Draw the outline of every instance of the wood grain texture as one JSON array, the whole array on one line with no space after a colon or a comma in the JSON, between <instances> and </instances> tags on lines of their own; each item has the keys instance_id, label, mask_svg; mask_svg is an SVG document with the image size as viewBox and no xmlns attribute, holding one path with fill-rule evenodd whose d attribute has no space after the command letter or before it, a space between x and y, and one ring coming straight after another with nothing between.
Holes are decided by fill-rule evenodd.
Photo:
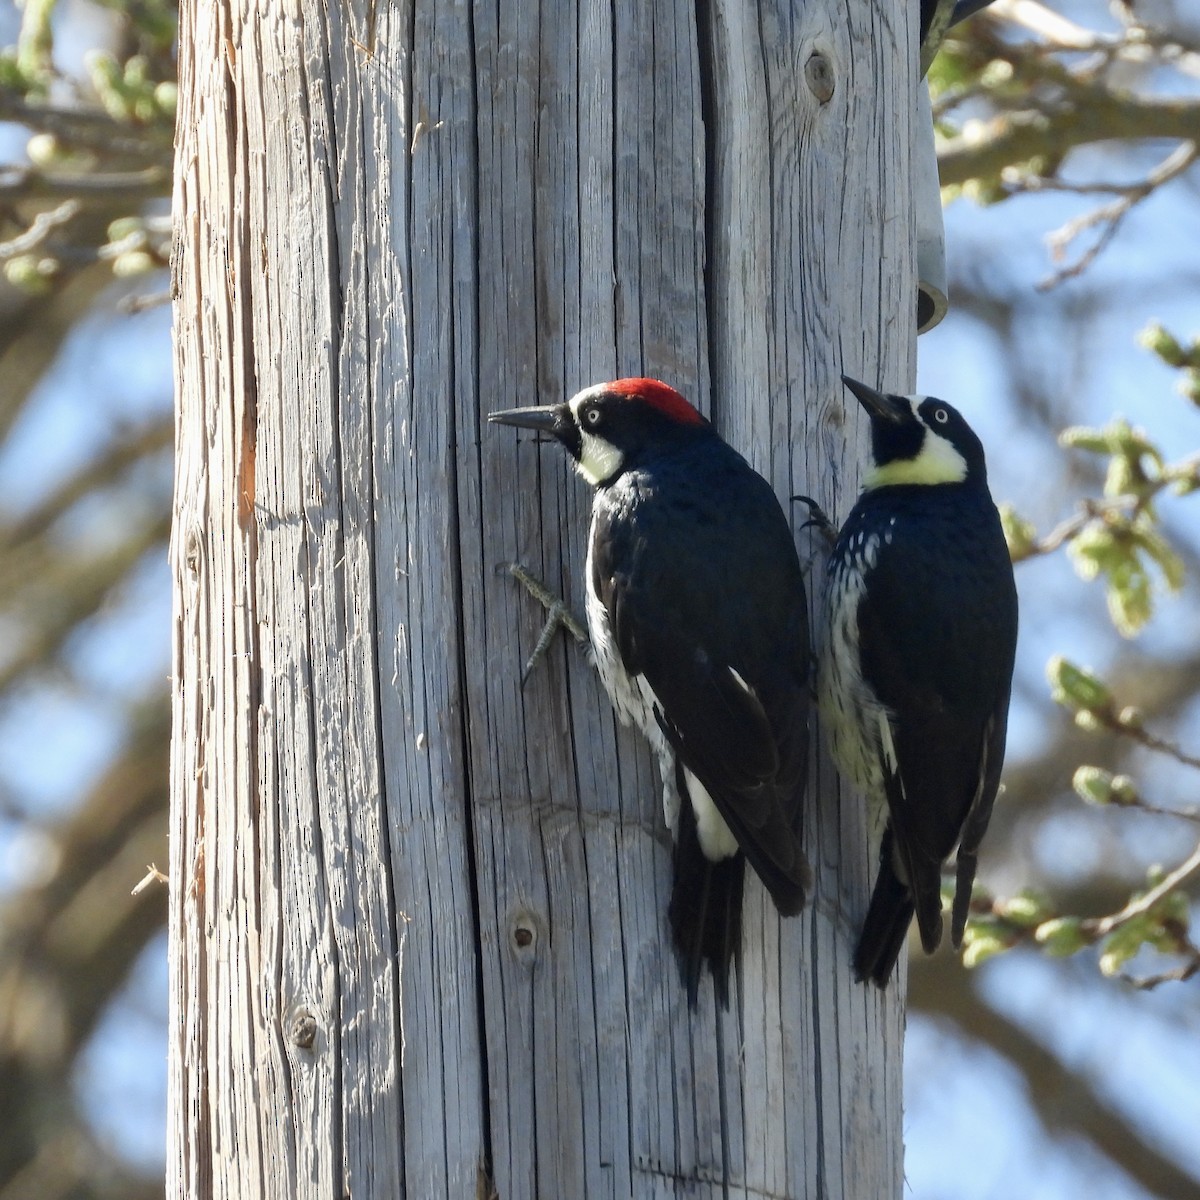
<instances>
[{"instance_id":1,"label":"wood grain texture","mask_svg":"<svg viewBox=\"0 0 1200 1200\"><path fill-rule=\"evenodd\" d=\"M805 491L840 515L854 498L864 430L837 383L840 370L906 390L914 379L914 275L908 151L917 55L909 17L884 0L557 5L196 0L183 4L176 218L178 429L173 787L170 1196L333 1198L532 1197L899 1197L903 989L883 995L852 983L849 953L870 883L861 807L816 755L806 836L818 877L815 903L782 925L757 880L747 886L743 966L730 1012L716 1012L710 982L689 1013L666 930L670 861L658 776L637 736L619 726L583 653L563 640L522 691L519 677L542 617L503 569L520 558L579 607L589 496L556 452L483 424L488 410L557 400L588 383L624 374L660 375L694 398L786 498ZM814 612L820 599L820 544L801 533Z\"/></svg>"}]
</instances>

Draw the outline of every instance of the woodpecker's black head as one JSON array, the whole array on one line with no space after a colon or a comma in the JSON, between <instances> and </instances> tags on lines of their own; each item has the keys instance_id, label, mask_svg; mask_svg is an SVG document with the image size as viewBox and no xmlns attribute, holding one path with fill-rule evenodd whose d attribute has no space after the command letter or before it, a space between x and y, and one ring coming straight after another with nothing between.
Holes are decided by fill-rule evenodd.
<instances>
[{"instance_id":1,"label":"woodpecker's black head","mask_svg":"<svg viewBox=\"0 0 1200 1200\"><path fill-rule=\"evenodd\" d=\"M843 381L870 416L874 468L866 477L864 489L903 484L934 485L966 482L986 484L986 468L983 448L980 440L956 409L938 398L915 396L908 397L882 393L843 374Z\"/></svg>"},{"instance_id":2,"label":"woodpecker's black head","mask_svg":"<svg viewBox=\"0 0 1200 1200\"><path fill-rule=\"evenodd\" d=\"M559 440L574 459L579 471L592 486L605 486L649 456L713 432L710 424L681 394L656 379L628 378L583 389L565 404L514 409L488 414L491 422L533 429Z\"/></svg>"}]
</instances>

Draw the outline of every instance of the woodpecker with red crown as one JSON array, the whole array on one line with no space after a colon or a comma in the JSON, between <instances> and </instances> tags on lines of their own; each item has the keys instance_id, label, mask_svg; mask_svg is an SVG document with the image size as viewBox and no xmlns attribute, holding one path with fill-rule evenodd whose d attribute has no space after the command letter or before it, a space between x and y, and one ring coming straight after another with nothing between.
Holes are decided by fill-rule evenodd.
<instances>
[{"instance_id":1,"label":"woodpecker with red crown","mask_svg":"<svg viewBox=\"0 0 1200 1200\"><path fill-rule=\"evenodd\" d=\"M800 824L808 758L809 642L804 583L788 520L771 488L681 394L658 380L631 378L586 388L564 404L491 413L489 421L538 431L560 442L595 492L585 574L587 618L594 664L620 718L641 728L660 762L667 822L675 834L674 880L668 915L691 1005L695 1005L704 963L709 964L719 1002L728 1005L728 970L740 947L744 863L748 859L784 916L802 909L812 878L801 844Z\"/></svg>"},{"instance_id":2,"label":"woodpecker with red crown","mask_svg":"<svg viewBox=\"0 0 1200 1200\"><path fill-rule=\"evenodd\" d=\"M872 800L876 824L884 823L878 874L854 958L857 977L887 985L915 914L925 952L932 953L942 939L941 869L957 845L951 940L957 948L964 932L980 843L987 827L1000 782L1017 633L1017 601L1012 568L998 512L988 490L983 445L959 413L939 398L892 396L842 376L870 418L873 466L829 560L825 632L818 669L821 720L839 768Z\"/></svg>"}]
</instances>

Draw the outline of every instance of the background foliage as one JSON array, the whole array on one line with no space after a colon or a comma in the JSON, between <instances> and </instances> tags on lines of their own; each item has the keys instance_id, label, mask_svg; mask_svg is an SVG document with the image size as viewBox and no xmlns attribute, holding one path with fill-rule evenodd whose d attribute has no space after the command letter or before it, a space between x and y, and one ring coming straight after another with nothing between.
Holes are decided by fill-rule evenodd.
<instances>
[{"instance_id":1,"label":"background foliage","mask_svg":"<svg viewBox=\"0 0 1200 1200\"><path fill-rule=\"evenodd\" d=\"M965 958L913 959L908 1057L908 1182L916 1196L1194 1196L1200 1188L1198 949L1189 927L1200 857L1196 780L1200 742L1200 552L1192 493L1200 484L1200 203L1196 162L1200 117L1200 17L1183 4L1002 1L953 30L932 70L950 256L952 315L921 342L921 387L959 403L982 434L1017 561L1023 626L1005 792L989 836ZM160 1195L165 1010L164 894L148 863L165 863L169 596L165 551L170 505L171 381L167 276L175 12L166 0L0 0L0 596L0 1200Z\"/></svg>"}]
</instances>

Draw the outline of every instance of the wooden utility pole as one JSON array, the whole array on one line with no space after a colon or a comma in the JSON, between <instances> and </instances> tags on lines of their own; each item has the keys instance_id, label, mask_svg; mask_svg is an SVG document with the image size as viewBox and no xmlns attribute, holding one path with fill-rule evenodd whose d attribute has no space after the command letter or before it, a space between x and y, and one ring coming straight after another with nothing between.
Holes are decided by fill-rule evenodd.
<instances>
[{"instance_id":1,"label":"wooden utility pole","mask_svg":"<svg viewBox=\"0 0 1200 1200\"><path fill-rule=\"evenodd\" d=\"M840 370L907 391L915 375L915 292L908 150L916 96L915 8L885 0L532 5L431 0L185 0L181 16L175 284L179 408L176 512L169 1196L291 1200L642 1197L888 1198L901 1195L902 986L885 995L853 983L848 958L870 877L861 808L817 758L805 831L818 891L804 915L781 924L757 880L748 880L742 974L729 1012L715 1011L710 983L689 1013L665 924L671 859L656 771L638 737L619 727L581 650L563 640L522 691L519 679L543 616L504 570L521 558L579 606L589 495L557 455L484 425L488 410L559 400L585 384L624 374L657 374L690 395L785 499L805 491L842 516L855 494L864 427L837 380ZM809 586L819 603L821 554Z\"/></svg>"}]
</instances>

